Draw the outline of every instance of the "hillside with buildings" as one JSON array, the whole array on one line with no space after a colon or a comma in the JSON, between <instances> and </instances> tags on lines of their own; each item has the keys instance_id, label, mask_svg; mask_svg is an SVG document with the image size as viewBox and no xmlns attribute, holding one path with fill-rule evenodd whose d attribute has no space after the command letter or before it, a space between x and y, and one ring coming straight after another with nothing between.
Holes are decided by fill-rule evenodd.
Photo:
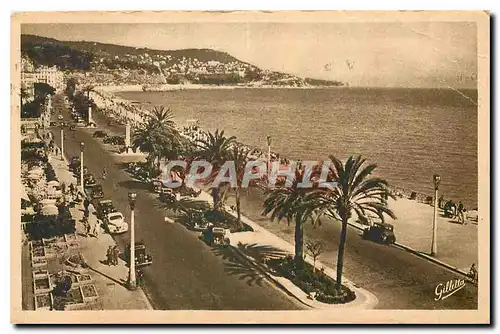
<instances>
[{"instance_id":1,"label":"hillside with buildings","mask_svg":"<svg viewBox=\"0 0 500 334\"><path fill-rule=\"evenodd\" d=\"M60 41L55 39L31 35L21 35L21 48L23 59L32 63L34 68L45 69L56 67L68 75L80 77L89 84L98 85L144 85L146 88L164 84L200 84L215 85L274 86L296 87L311 86L343 86L342 82L303 78L289 74L261 69L256 66L239 60L224 52L208 49L158 50L84 41Z\"/></svg>"}]
</instances>

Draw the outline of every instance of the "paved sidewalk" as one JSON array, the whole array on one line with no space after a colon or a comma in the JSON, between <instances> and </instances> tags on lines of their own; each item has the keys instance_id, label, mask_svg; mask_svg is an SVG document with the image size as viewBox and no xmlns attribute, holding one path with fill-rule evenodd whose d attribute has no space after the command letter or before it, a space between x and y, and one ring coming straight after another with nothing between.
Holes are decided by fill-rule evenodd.
<instances>
[{"instance_id":1,"label":"paved sidewalk","mask_svg":"<svg viewBox=\"0 0 500 334\"><path fill-rule=\"evenodd\" d=\"M437 230L437 253L435 259L457 268L465 272L469 271L470 266L474 263L478 264L478 223L471 220L467 220L465 225L461 225L454 220L443 216L443 210L438 209ZM398 218L397 220L387 219L387 222L394 225L397 242L425 255L430 253L432 238L433 212L433 206L408 199L401 199L395 200L389 199L389 206L394 212ZM360 228L365 228L367 227L356 223L354 217L350 222L351 225Z\"/></svg>"},{"instance_id":2,"label":"paved sidewalk","mask_svg":"<svg viewBox=\"0 0 500 334\"><path fill-rule=\"evenodd\" d=\"M376 307L378 300L376 296L368 291L358 286L343 276L342 280L342 284L348 287L356 293L356 298L353 302L345 304L328 304L309 299L306 293L296 286L286 278L274 276L268 273L269 277L274 280L303 303L313 308L318 309L350 308L365 309L372 309ZM242 215L241 218L242 222L253 228L254 232L245 232L229 233L229 238L232 246L248 257L241 249L242 245L252 246L252 248L257 247L272 249L274 253L290 254L294 254L294 247L293 245L270 232L246 217ZM316 262L316 268L324 268L324 273L336 280L336 270L328 267L318 260ZM199 197L200 200L206 201L212 204L212 197L203 190ZM313 265L313 259L307 255L305 259L309 264ZM235 217L237 217L237 213L226 207L226 210Z\"/></svg>"},{"instance_id":3,"label":"paved sidewalk","mask_svg":"<svg viewBox=\"0 0 500 334\"><path fill-rule=\"evenodd\" d=\"M113 238L99 227L99 232L98 237L85 237L84 228L81 221L83 217L83 204L70 209L71 214L76 221L77 231L77 236L80 247L79 251L84 255L86 261L90 268L89 272L94 279L96 288L99 294L103 309L108 310L122 310L153 309L142 289L139 288L135 291L129 291L125 285L128 275L128 268L123 260L119 259L118 266L108 266L106 263L106 252L109 246L115 246ZM77 182L68 168L67 161L63 161L58 157L50 156L48 161L53 167L56 174L60 182L68 184ZM90 207L89 223L93 226L99 222Z\"/></svg>"}]
</instances>

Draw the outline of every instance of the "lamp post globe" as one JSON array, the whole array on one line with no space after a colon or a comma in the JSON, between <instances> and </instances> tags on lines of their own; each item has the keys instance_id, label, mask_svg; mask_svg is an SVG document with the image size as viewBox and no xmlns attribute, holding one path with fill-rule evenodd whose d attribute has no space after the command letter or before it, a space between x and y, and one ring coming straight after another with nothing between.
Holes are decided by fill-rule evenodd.
<instances>
[{"instance_id":1,"label":"lamp post globe","mask_svg":"<svg viewBox=\"0 0 500 334\"><path fill-rule=\"evenodd\" d=\"M80 145L80 151L81 149L80 156L80 183L82 194L83 196L84 192L84 152L84 142L81 142Z\"/></svg>"},{"instance_id":2,"label":"lamp post globe","mask_svg":"<svg viewBox=\"0 0 500 334\"><path fill-rule=\"evenodd\" d=\"M433 224L432 237L431 252L431 256L435 256L437 253L437 222L438 200L438 190L441 179L440 175L436 174L433 175L434 191L435 189L434 196L434 207Z\"/></svg>"}]
</instances>

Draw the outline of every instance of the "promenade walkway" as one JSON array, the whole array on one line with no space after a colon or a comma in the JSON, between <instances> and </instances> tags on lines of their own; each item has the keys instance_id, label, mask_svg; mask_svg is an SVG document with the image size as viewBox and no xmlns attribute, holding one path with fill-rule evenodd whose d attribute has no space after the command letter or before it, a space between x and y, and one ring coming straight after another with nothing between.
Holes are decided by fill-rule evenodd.
<instances>
[{"instance_id":1,"label":"promenade walkway","mask_svg":"<svg viewBox=\"0 0 500 334\"><path fill-rule=\"evenodd\" d=\"M70 209L72 216L77 222L77 235L78 241L81 247L79 251L84 255L86 261L90 268L90 273L95 281L95 285L100 297L102 308L106 310L123 310L152 309L150 304L143 291L139 287L136 291L131 291L126 288L126 282L128 275L128 268L123 260L119 259L118 266L108 266L106 262L106 252L109 246L114 246L115 242L111 236L103 231L101 227L98 228L99 232L97 237L85 237L85 231L82 223L83 213L83 205ZM68 165L66 161L62 161L59 157L50 156L48 161L53 167L56 174L60 182L68 184L77 182L73 175L68 169ZM92 205L89 217L89 222L92 226L99 223L95 215L94 216Z\"/></svg>"},{"instance_id":2,"label":"promenade walkway","mask_svg":"<svg viewBox=\"0 0 500 334\"><path fill-rule=\"evenodd\" d=\"M353 285L368 290L378 298L377 308L390 309L471 309L477 308L477 288L470 287L439 303L434 302L434 292L437 285L451 279L457 278L456 274L440 266L398 248L379 244L362 239L359 230L349 227L348 237L344 263L344 276L351 280ZM253 235L241 233L233 238L233 244L237 246L241 243L244 249L255 248L265 249L269 247L288 252L294 250L289 247L294 243L293 226L289 226L285 223L275 222L261 215L262 209L262 193L255 189L250 189L249 193L244 191L241 198L242 214L253 223L256 231ZM319 256L321 263L316 263L318 267L324 266L326 271L331 273L336 266L337 254L340 232L340 223L325 221L323 225L315 228L308 223L305 227L305 240L322 241L325 245L325 252ZM234 198L231 192L226 203L229 207L234 204ZM399 241L404 229L397 225L396 231ZM269 232L274 238L269 235L265 236L260 232L259 227ZM404 222L405 215L399 215L400 221ZM439 252L444 254L444 245ZM348 280L344 278L343 283L349 284ZM210 196L203 198L210 201ZM105 130L110 126L104 125Z\"/></svg>"}]
</instances>

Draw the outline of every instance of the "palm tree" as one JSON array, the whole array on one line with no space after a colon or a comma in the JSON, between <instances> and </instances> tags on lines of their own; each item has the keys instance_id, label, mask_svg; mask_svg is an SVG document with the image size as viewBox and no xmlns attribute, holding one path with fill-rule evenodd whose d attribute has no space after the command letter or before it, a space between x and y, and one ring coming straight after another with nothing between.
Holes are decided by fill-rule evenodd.
<instances>
[{"instance_id":1,"label":"palm tree","mask_svg":"<svg viewBox=\"0 0 500 334\"><path fill-rule=\"evenodd\" d=\"M24 101L28 98L29 98L29 95L28 90L22 87L20 93L21 102L21 106L24 105Z\"/></svg>"},{"instance_id":2,"label":"palm tree","mask_svg":"<svg viewBox=\"0 0 500 334\"><path fill-rule=\"evenodd\" d=\"M148 154L148 162L152 170L155 159L157 163L157 168L159 171L162 158L173 159L177 157L182 145L182 140L179 133L175 127L176 126L173 120L173 114L170 109L166 109L162 106L153 109L148 116L147 120L138 126L135 130L133 136L133 146Z\"/></svg>"},{"instance_id":3,"label":"palm tree","mask_svg":"<svg viewBox=\"0 0 500 334\"><path fill-rule=\"evenodd\" d=\"M156 159L161 157L162 146L167 140L164 133L162 133L155 123L150 122L146 122L134 129L132 145L135 148L139 148L143 152L148 153L147 162L152 170Z\"/></svg>"},{"instance_id":4,"label":"palm tree","mask_svg":"<svg viewBox=\"0 0 500 334\"><path fill-rule=\"evenodd\" d=\"M157 123L157 125L163 128L171 129L175 129L176 125L174 121L173 120L174 116L172 111L168 108L166 109L162 106L155 106L149 115L149 121Z\"/></svg>"},{"instance_id":5,"label":"palm tree","mask_svg":"<svg viewBox=\"0 0 500 334\"><path fill-rule=\"evenodd\" d=\"M270 188L265 191L266 197L263 205L264 209L262 214L265 215L271 214L271 220L281 221L285 218L289 226L292 221L295 225L294 239L295 237L295 255L294 259L297 267L301 269L304 259L304 225L308 220L315 224L320 223L319 218L321 214L322 207L317 204L317 197L313 195L315 190L299 187L298 184L304 175L303 170L297 169L295 178L290 183L285 181L278 185L274 188Z\"/></svg>"},{"instance_id":6,"label":"palm tree","mask_svg":"<svg viewBox=\"0 0 500 334\"><path fill-rule=\"evenodd\" d=\"M346 161L345 165L338 159L333 156L330 156L331 163L329 167L329 176L334 185L319 193L320 197L317 203L328 215L335 218L341 222L342 226L338 252L336 290L340 294L343 268L345 246L347 234L347 225L349 220L352 216L353 212L360 218L368 218L369 214L374 214L383 221L385 214L396 220L394 213L387 207L387 197L395 198L388 190L388 185L386 181L382 179L373 177L369 177L376 168L376 164L371 164L367 166L363 166L366 160L359 156L356 158L351 157Z\"/></svg>"},{"instance_id":7,"label":"palm tree","mask_svg":"<svg viewBox=\"0 0 500 334\"><path fill-rule=\"evenodd\" d=\"M86 86L81 90L87 95L87 99L90 100L90 93L93 92L95 87L92 85L88 85Z\"/></svg>"},{"instance_id":8,"label":"palm tree","mask_svg":"<svg viewBox=\"0 0 500 334\"><path fill-rule=\"evenodd\" d=\"M198 151L197 155L211 163L213 167L213 173L217 171L220 166L227 160L228 150L237 138L233 136L229 137L225 137L224 131L219 131L218 129L213 133L207 131L205 138L197 140ZM219 210L220 198L219 194L221 189L217 188L212 188L212 195L215 210Z\"/></svg>"},{"instance_id":9,"label":"palm tree","mask_svg":"<svg viewBox=\"0 0 500 334\"><path fill-rule=\"evenodd\" d=\"M237 217L237 224L240 229L242 227L241 218L240 192L244 174L245 174L245 170L248 159L248 155L249 151L246 147L238 145L233 145L232 149L229 150L227 155L228 161L234 162L237 179L236 180L236 187L234 188L236 205Z\"/></svg>"}]
</instances>

